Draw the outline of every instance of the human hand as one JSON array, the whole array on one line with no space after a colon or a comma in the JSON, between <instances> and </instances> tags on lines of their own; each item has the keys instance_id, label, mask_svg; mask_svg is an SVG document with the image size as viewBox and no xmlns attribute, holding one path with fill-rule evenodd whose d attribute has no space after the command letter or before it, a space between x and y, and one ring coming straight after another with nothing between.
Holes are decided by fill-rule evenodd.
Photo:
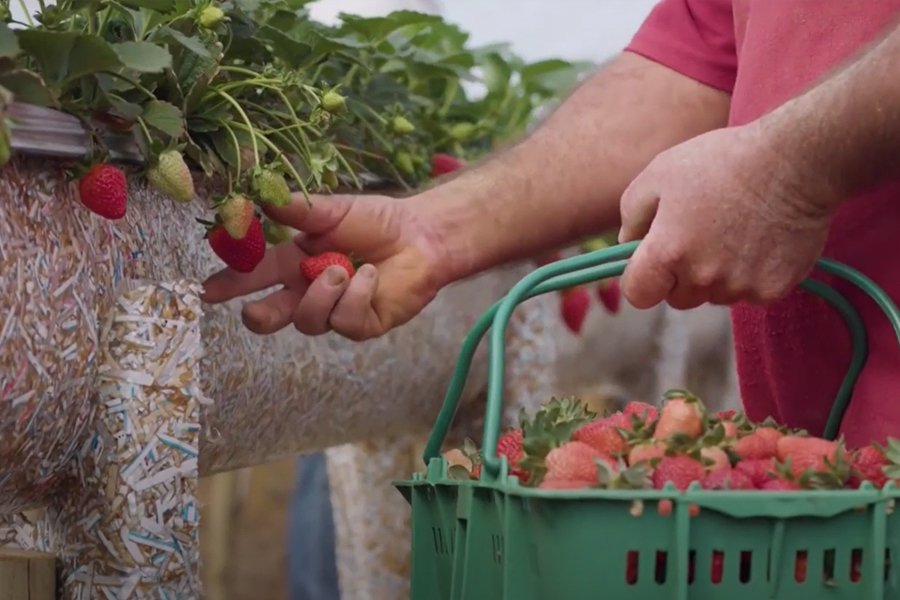
<instances>
[{"instance_id":1,"label":"human hand","mask_svg":"<svg viewBox=\"0 0 900 600\"><path fill-rule=\"evenodd\" d=\"M621 282L623 294L636 308L650 308L665 300L675 309L690 309L705 303L730 304L740 301L763 303L782 297L807 276L823 250L834 209L833 203L824 200L826 190L773 150L757 124L706 133L660 154L635 178L622 197L620 243L644 238L627 266Z\"/></svg>"},{"instance_id":2,"label":"human hand","mask_svg":"<svg viewBox=\"0 0 900 600\"><path fill-rule=\"evenodd\" d=\"M380 196L332 195L311 198L311 207L298 195L288 207L266 207L269 218L302 232L294 238L269 249L263 261L252 273L242 274L227 268L211 276L204 284L203 300L215 304L275 286L281 287L263 299L246 303L241 316L247 328L258 334L271 334L291 324L300 332L309 335L319 335L331 330L356 341L377 337L411 319L431 301L443 284L437 247L431 240L427 225L409 201ZM311 284L301 275L299 264L305 257L327 251L341 252L366 261L351 279L343 268L332 266Z\"/></svg>"}]
</instances>

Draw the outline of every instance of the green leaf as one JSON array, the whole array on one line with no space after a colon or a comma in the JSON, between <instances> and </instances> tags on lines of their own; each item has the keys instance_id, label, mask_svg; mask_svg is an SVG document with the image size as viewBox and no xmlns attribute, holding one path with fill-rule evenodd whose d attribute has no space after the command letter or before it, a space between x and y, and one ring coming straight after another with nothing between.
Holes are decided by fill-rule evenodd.
<instances>
[{"instance_id":1,"label":"green leaf","mask_svg":"<svg viewBox=\"0 0 900 600\"><path fill-rule=\"evenodd\" d=\"M0 58L12 58L18 55L20 51L20 46L15 34L6 23L0 21Z\"/></svg>"},{"instance_id":2,"label":"green leaf","mask_svg":"<svg viewBox=\"0 0 900 600\"><path fill-rule=\"evenodd\" d=\"M186 49L204 58L210 58L212 55L207 47L198 37L188 36L170 27L166 27L161 32L163 37L169 37Z\"/></svg>"},{"instance_id":3,"label":"green leaf","mask_svg":"<svg viewBox=\"0 0 900 600\"><path fill-rule=\"evenodd\" d=\"M168 50L155 44L147 42L126 42L112 46L125 68L144 73L158 73L171 66L172 62L172 57Z\"/></svg>"},{"instance_id":4,"label":"green leaf","mask_svg":"<svg viewBox=\"0 0 900 600\"><path fill-rule=\"evenodd\" d=\"M395 11L389 15L381 17L362 17L341 13L339 17L343 24L340 31L355 33L370 41L379 42L385 39L393 32L406 26L425 23L441 23L442 19L438 16L412 11Z\"/></svg>"},{"instance_id":5,"label":"green leaf","mask_svg":"<svg viewBox=\"0 0 900 600\"><path fill-rule=\"evenodd\" d=\"M184 132L184 121L183 116L179 108L169 103L156 100L158 101L151 101L144 105L144 109L142 117L147 125L160 131L174 138L180 138Z\"/></svg>"},{"instance_id":6,"label":"green leaf","mask_svg":"<svg viewBox=\"0 0 900 600\"><path fill-rule=\"evenodd\" d=\"M22 29L15 32L22 50L31 56L38 62L41 74L50 86L90 74L99 72L116 70L122 67L122 63L112 46L97 36L72 32L57 32L34 29Z\"/></svg>"},{"instance_id":7,"label":"green leaf","mask_svg":"<svg viewBox=\"0 0 900 600\"><path fill-rule=\"evenodd\" d=\"M506 89L509 84L512 73L510 66L498 53L489 53L481 60L479 65L482 70L482 79L489 93L494 94L500 94Z\"/></svg>"},{"instance_id":8,"label":"green leaf","mask_svg":"<svg viewBox=\"0 0 900 600\"><path fill-rule=\"evenodd\" d=\"M38 74L30 71L17 70L0 74L0 85L12 92L16 101L29 104L54 108L58 108L59 104L57 98Z\"/></svg>"},{"instance_id":9,"label":"green leaf","mask_svg":"<svg viewBox=\"0 0 900 600\"><path fill-rule=\"evenodd\" d=\"M163 13L171 13L175 11L176 5L175 0L118 0L118 3L128 8L135 9L148 9Z\"/></svg>"}]
</instances>

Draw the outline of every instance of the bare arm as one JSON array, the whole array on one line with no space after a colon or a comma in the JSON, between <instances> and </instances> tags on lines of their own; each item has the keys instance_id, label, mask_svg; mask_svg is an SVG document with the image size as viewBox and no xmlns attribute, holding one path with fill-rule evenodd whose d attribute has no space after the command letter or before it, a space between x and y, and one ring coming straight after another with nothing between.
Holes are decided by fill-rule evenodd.
<instances>
[{"instance_id":1,"label":"bare arm","mask_svg":"<svg viewBox=\"0 0 900 600\"><path fill-rule=\"evenodd\" d=\"M760 119L759 124L768 144L796 169L800 186L826 209L831 209L852 196L872 186L900 175L900 28L893 28L886 37L858 58L811 89Z\"/></svg>"},{"instance_id":2,"label":"bare arm","mask_svg":"<svg viewBox=\"0 0 900 600\"><path fill-rule=\"evenodd\" d=\"M466 171L454 179L410 199L436 225L433 234L439 238L439 246L446 249L449 281L464 278L487 268L533 256L619 225L619 199L630 182L658 153L695 136L726 125L731 96L639 56L625 52L595 73L535 132L520 143Z\"/></svg>"}]
</instances>

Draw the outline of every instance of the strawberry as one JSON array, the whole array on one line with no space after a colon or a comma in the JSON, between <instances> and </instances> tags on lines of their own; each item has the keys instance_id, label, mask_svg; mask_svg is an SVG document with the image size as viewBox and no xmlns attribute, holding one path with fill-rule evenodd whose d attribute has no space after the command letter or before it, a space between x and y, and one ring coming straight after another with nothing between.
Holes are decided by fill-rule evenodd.
<instances>
[{"instance_id":1,"label":"strawberry","mask_svg":"<svg viewBox=\"0 0 900 600\"><path fill-rule=\"evenodd\" d=\"M819 477L828 477L833 487L837 484L843 485L849 476L849 468L847 464L847 455L840 443L819 438L794 435L787 435L780 438L777 443L777 457L796 480L807 474L813 474Z\"/></svg>"},{"instance_id":2,"label":"strawberry","mask_svg":"<svg viewBox=\"0 0 900 600\"><path fill-rule=\"evenodd\" d=\"M355 268L352 262L346 255L335 252L327 252L322 254L308 257L303 260L300 265L301 272L306 279L311 282L318 278L326 269L332 266L338 266L344 269L351 278L355 273Z\"/></svg>"},{"instance_id":3,"label":"strawberry","mask_svg":"<svg viewBox=\"0 0 900 600\"><path fill-rule=\"evenodd\" d=\"M432 163L431 178L436 178L453 172L464 167L466 163L463 161L447 154L439 154L441 153L433 155L431 162Z\"/></svg>"},{"instance_id":4,"label":"strawberry","mask_svg":"<svg viewBox=\"0 0 900 600\"><path fill-rule=\"evenodd\" d=\"M798 583L802 583L806 581L808 568L807 567L807 551L799 551L796 555L796 559L794 573L795 581Z\"/></svg>"},{"instance_id":5,"label":"strawberry","mask_svg":"<svg viewBox=\"0 0 900 600\"><path fill-rule=\"evenodd\" d=\"M127 182L124 172L115 166L107 164L99 164L90 168L88 172L78 180L78 188L81 201L84 206L96 214L111 220L118 220L125 216L127 200Z\"/></svg>"},{"instance_id":6,"label":"strawberry","mask_svg":"<svg viewBox=\"0 0 900 600\"><path fill-rule=\"evenodd\" d=\"M274 170L261 168L255 171L252 177L252 182L253 188L261 203L277 207L281 207L289 205L292 201L292 197L290 189L283 175Z\"/></svg>"},{"instance_id":7,"label":"strawberry","mask_svg":"<svg viewBox=\"0 0 900 600\"><path fill-rule=\"evenodd\" d=\"M268 244L275 245L291 240L293 236L293 231L287 226L268 219L267 219L262 222L265 240Z\"/></svg>"},{"instance_id":8,"label":"strawberry","mask_svg":"<svg viewBox=\"0 0 900 600\"><path fill-rule=\"evenodd\" d=\"M218 212L222 225L233 239L239 240L244 238L250 226L251 221L255 216L255 211L254 204L241 194L236 194L229 197L222 202L218 208Z\"/></svg>"},{"instance_id":9,"label":"strawberry","mask_svg":"<svg viewBox=\"0 0 900 600\"><path fill-rule=\"evenodd\" d=\"M391 127L394 132L401 135L409 134L415 131L415 127L409 120L402 116L395 116L391 122Z\"/></svg>"},{"instance_id":10,"label":"strawberry","mask_svg":"<svg viewBox=\"0 0 900 600\"><path fill-rule=\"evenodd\" d=\"M783 434L775 429L767 427L759 427L747 435L739 439L735 444L733 448L734 453L743 460L762 459L769 459L777 456L778 450L778 440L782 438Z\"/></svg>"},{"instance_id":11,"label":"strawberry","mask_svg":"<svg viewBox=\"0 0 900 600\"><path fill-rule=\"evenodd\" d=\"M709 490L750 490L755 488L751 479L746 473L729 468L713 471L700 482L703 488Z\"/></svg>"},{"instance_id":12,"label":"strawberry","mask_svg":"<svg viewBox=\"0 0 900 600\"><path fill-rule=\"evenodd\" d=\"M737 471L745 473L750 478L755 488L761 488L768 482L773 480L776 476L776 468L773 458L766 459L754 459L744 460L737 463L734 468Z\"/></svg>"},{"instance_id":13,"label":"strawberry","mask_svg":"<svg viewBox=\"0 0 900 600\"><path fill-rule=\"evenodd\" d=\"M258 218L253 217L245 237L239 240L232 238L221 223L214 225L207 234L208 243L216 255L229 267L235 271L242 273L252 272L264 258L266 250L266 245L261 224Z\"/></svg>"},{"instance_id":14,"label":"strawberry","mask_svg":"<svg viewBox=\"0 0 900 600\"><path fill-rule=\"evenodd\" d=\"M638 579L639 553L636 551L628 551L626 557L626 584L633 585L637 583Z\"/></svg>"},{"instance_id":15,"label":"strawberry","mask_svg":"<svg viewBox=\"0 0 900 600\"><path fill-rule=\"evenodd\" d=\"M630 429L630 419L623 414L619 413L606 418L597 420L583 426L573 434L572 440L584 442L602 454L613 456L626 453L628 449L628 444L619 429Z\"/></svg>"},{"instance_id":16,"label":"strawberry","mask_svg":"<svg viewBox=\"0 0 900 600\"><path fill-rule=\"evenodd\" d=\"M686 490L691 483L703 480L706 475L706 468L697 460L686 455L664 456L654 470L652 476L652 482L655 489L661 489L668 483L672 483L678 490Z\"/></svg>"},{"instance_id":17,"label":"strawberry","mask_svg":"<svg viewBox=\"0 0 900 600\"><path fill-rule=\"evenodd\" d=\"M522 446L523 442L523 433L521 429L513 429L504 434L498 439L497 448L497 456L505 456L509 464L510 474L518 476L523 482L528 479L525 473L518 465L525 456L525 454Z\"/></svg>"},{"instance_id":18,"label":"strawberry","mask_svg":"<svg viewBox=\"0 0 900 600\"><path fill-rule=\"evenodd\" d=\"M619 312L621 304L621 290L617 279L612 279L601 282L597 289L597 297L608 313L615 314Z\"/></svg>"},{"instance_id":19,"label":"strawberry","mask_svg":"<svg viewBox=\"0 0 900 600\"><path fill-rule=\"evenodd\" d=\"M590 487L596 483L590 480L564 479L549 478L551 479L544 479L538 486L539 489L559 490L569 490L582 489Z\"/></svg>"},{"instance_id":20,"label":"strawberry","mask_svg":"<svg viewBox=\"0 0 900 600\"><path fill-rule=\"evenodd\" d=\"M699 401L693 398L679 397L675 396L669 399L660 410L660 415L653 435L655 439L667 440L676 435L685 436L691 439L698 439L703 431L703 408Z\"/></svg>"},{"instance_id":21,"label":"strawberry","mask_svg":"<svg viewBox=\"0 0 900 600\"><path fill-rule=\"evenodd\" d=\"M794 481L783 479L771 479L758 488L765 491L795 491L804 489L799 484Z\"/></svg>"},{"instance_id":22,"label":"strawberry","mask_svg":"<svg viewBox=\"0 0 900 600\"><path fill-rule=\"evenodd\" d=\"M551 450L545 458L546 472L544 480L553 479L587 481L593 484L599 482L598 469L595 460L613 461L585 443L578 441L571 441Z\"/></svg>"},{"instance_id":23,"label":"strawberry","mask_svg":"<svg viewBox=\"0 0 900 600\"><path fill-rule=\"evenodd\" d=\"M561 316L568 329L575 334L580 333L590 308L590 297L588 292L583 288L570 288L561 292Z\"/></svg>"},{"instance_id":24,"label":"strawberry","mask_svg":"<svg viewBox=\"0 0 900 600\"><path fill-rule=\"evenodd\" d=\"M864 481L868 481L878 488L883 487L889 479L883 468L890 464L882 448L876 445L861 447L852 455L851 464L852 473L847 483L847 487L858 488Z\"/></svg>"},{"instance_id":25,"label":"strawberry","mask_svg":"<svg viewBox=\"0 0 900 600\"><path fill-rule=\"evenodd\" d=\"M225 14L222 9L216 6L210 5L203 9L198 16L198 21L202 28L213 29L222 23L225 18Z\"/></svg>"},{"instance_id":26,"label":"strawberry","mask_svg":"<svg viewBox=\"0 0 900 600\"><path fill-rule=\"evenodd\" d=\"M637 401L631 401L625 407L622 413L630 417L635 416L645 422L655 421L658 417L659 411L654 405L648 403Z\"/></svg>"},{"instance_id":27,"label":"strawberry","mask_svg":"<svg viewBox=\"0 0 900 600\"><path fill-rule=\"evenodd\" d=\"M707 464L707 469L711 472L722 470L727 470L731 469L731 465L729 457L722 448L715 446L701 448L700 453L701 457Z\"/></svg>"},{"instance_id":28,"label":"strawberry","mask_svg":"<svg viewBox=\"0 0 900 600\"><path fill-rule=\"evenodd\" d=\"M322 108L329 113L337 113L344 109L346 105L346 99L340 94L334 91L329 91L322 95L321 104Z\"/></svg>"},{"instance_id":29,"label":"strawberry","mask_svg":"<svg viewBox=\"0 0 900 600\"><path fill-rule=\"evenodd\" d=\"M713 584L720 584L723 578L724 554L720 551L714 551L712 556L711 571L710 577Z\"/></svg>"},{"instance_id":30,"label":"strawberry","mask_svg":"<svg viewBox=\"0 0 900 600\"><path fill-rule=\"evenodd\" d=\"M737 438L739 433L739 428L737 424L732 421L724 420L719 423L722 427L724 432L723 439L726 440L732 440Z\"/></svg>"},{"instance_id":31,"label":"strawberry","mask_svg":"<svg viewBox=\"0 0 900 600\"><path fill-rule=\"evenodd\" d=\"M178 202L185 203L192 201L195 195L194 183L189 169L179 151L172 149L162 152L147 171L146 176L149 183L160 193Z\"/></svg>"},{"instance_id":32,"label":"strawberry","mask_svg":"<svg viewBox=\"0 0 900 600\"><path fill-rule=\"evenodd\" d=\"M628 454L627 463L632 466L643 463L651 464L655 461L661 459L665 456L666 448L665 443L659 440L650 440L638 444L632 447Z\"/></svg>"}]
</instances>

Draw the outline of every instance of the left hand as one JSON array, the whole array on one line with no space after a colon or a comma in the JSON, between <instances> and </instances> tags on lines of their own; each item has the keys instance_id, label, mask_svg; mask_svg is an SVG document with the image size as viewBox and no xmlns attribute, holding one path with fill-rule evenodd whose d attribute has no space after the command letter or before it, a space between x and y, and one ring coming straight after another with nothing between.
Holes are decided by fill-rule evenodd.
<instances>
[{"instance_id":1,"label":"left hand","mask_svg":"<svg viewBox=\"0 0 900 600\"><path fill-rule=\"evenodd\" d=\"M620 243L644 238L623 275L621 286L626 299L637 308L650 308L666 300L675 309L691 309L707 302L724 305L742 301L765 303L786 295L810 273L824 246L836 204L825 200L823 187L784 157L775 152L757 122L745 126L711 131L661 153L635 178L622 197Z\"/></svg>"}]
</instances>

